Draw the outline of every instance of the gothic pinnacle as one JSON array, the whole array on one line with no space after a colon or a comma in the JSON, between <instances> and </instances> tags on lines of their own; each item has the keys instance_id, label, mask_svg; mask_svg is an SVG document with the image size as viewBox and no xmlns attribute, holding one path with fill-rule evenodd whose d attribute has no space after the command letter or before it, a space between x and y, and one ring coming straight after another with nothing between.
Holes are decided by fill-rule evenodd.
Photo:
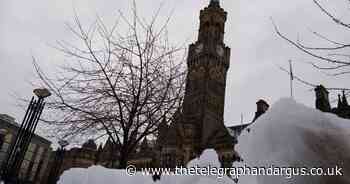
<instances>
[{"instance_id":1,"label":"gothic pinnacle","mask_svg":"<svg viewBox=\"0 0 350 184\"><path fill-rule=\"evenodd\" d=\"M342 106L341 96L342 95L338 94L338 101L337 108L341 108Z\"/></svg>"},{"instance_id":2,"label":"gothic pinnacle","mask_svg":"<svg viewBox=\"0 0 350 184\"><path fill-rule=\"evenodd\" d=\"M209 6L220 6L220 0L210 0L210 2Z\"/></svg>"},{"instance_id":3,"label":"gothic pinnacle","mask_svg":"<svg viewBox=\"0 0 350 184\"><path fill-rule=\"evenodd\" d=\"M346 96L344 89L342 92L343 94L342 98L342 102L344 106L348 106L348 102Z\"/></svg>"}]
</instances>

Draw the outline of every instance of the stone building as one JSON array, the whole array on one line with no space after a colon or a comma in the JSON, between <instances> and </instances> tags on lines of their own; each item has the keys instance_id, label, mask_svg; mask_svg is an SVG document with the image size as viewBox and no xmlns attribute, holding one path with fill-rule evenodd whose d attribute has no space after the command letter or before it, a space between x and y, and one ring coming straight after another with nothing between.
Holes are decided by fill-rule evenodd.
<instances>
[{"instance_id":1,"label":"stone building","mask_svg":"<svg viewBox=\"0 0 350 184\"><path fill-rule=\"evenodd\" d=\"M100 145L97 152L97 163L100 165L102 165L108 168L114 168L118 167L119 163L118 157L119 159L120 153L115 150L119 150L119 145L115 145L109 138L104 145Z\"/></svg>"},{"instance_id":2,"label":"stone building","mask_svg":"<svg viewBox=\"0 0 350 184\"><path fill-rule=\"evenodd\" d=\"M227 18L227 14L221 6L219 0L211 0L208 6L200 11L200 25L197 41L189 46L189 51L187 60L188 72L186 82L186 87L183 105L174 116L173 120L170 124L162 123L159 128L158 140L156 146L160 159L159 163L161 167L172 167L186 164L192 159L198 156L206 149L215 149L223 167L227 166L231 166L232 162L240 159L233 147L237 142L235 135L231 134L232 130L239 132L246 128L250 123L243 126L226 127L223 121L225 97L226 78L227 72L230 66L230 48L226 46L224 42L225 24ZM253 122L270 107L264 100L257 101L257 110Z\"/></svg>"},{"instance_id":3,"label":"stone building","mask_svg":"<svg viewBox=\"0 0 350 184\"><path fill-rule=\"evenodd\" d=\"M63 171L72 168L87 168L97 163L97 147L96 143L92 140L88 140L88 141L84 143L81 147L82 148L75 147L67 151L65 151L61 170Z\"/></svg>"},{"instance_id":4,"label":"stone building","mask_svg":"<svg viewBox=\"0 0 350 184\"><path fill-rule=\"evenodd\" d=\"M211 0L208 6L200 11L200 25L197 41L189 46L187 62L188 74L187 74L185 95L182 108L178 110L171 125L161 125L164 132L159 133L159 139L164 135L163 141L159 142L161 166L174 167L177 165L183 165L192 159L200 155L203 150L210 148L215 149L218 153L223 163L231 163L235 158L234 145L232 138L224 124L223 118L225 97L226 77L230 64L230 48L226 46L224 42L225 24L227 18L227 14L222 7L221 9L219 0Z\"/></svg>"},{"instance_id":5,"label":"stone building","mask_svg":"<svg viewBox=\"0 0 350 184\"><path fill-rule=\"evenodd\" d=\"M157 135L155 140L144 139L133 154L127 164L134 164L137 168L152 167L161 167L172 168L185 165L191 160L199 155L206 149L215 149L223 166L231 166L232 162L240 159L233 147L237 142L237 135L252 123L230 127L226 127L223 120L226 82L226 77L230 64L230 48L226 46L224 42L225 24L227 18L227 14L221 6L219 0L211 0L208 6L200 11L200 26L197 41L189 46L188 56L187 60L188 72L186 80L186 86L183 104L177 111L170 122L163 121L159 126ZM87 167L95 163L110 168L116 168L118 165L118 145L113 145L112 141L108 140L103 146L99 146L96 150L96 145L90 147L92 151L87 151L85 144L80 148L74 148L68 151L65 156L64 167L62 171L72 167ZM268 110L269 106L264 100L257 101L257 110L252 122Z\"/></svg>"},{"instance_id":6,"label":"stone building","mask_svg":"<svg viewBox=\"0 0 350 184\"><path fill-rule=\"evenodd\" d=\"M90 139L84 143L81 147L74 147L67 150L63 150L59 148L51 154L51 158L49 162L50 167L49 170L50 175L49 177L50 183L56 183L60 176L63 172L72 168L87 168L93 165L101 165L108 168L116 168L118 165L118 156L119 158L118 148L108 139L104 145L105 146L99 145L98 147L94 140Z\"/></svg>"},{"instance_id":7,"label":"stone building","mask_svg":"<svg viewBox=\"0 0 350 184\"><path fill-rule=\"evenodd\" d=\"M159 163L158 150L155 146L156 145L155 142L153 142L145 138L138 147L138 148L131 158L128 162L128 164L134 165L138 167L136 168L150 168L160 165L157 163Z\"/></svg>"},{"instance_id":8,"label":"stone building","mask_svg":"<svg viewBox=\"0 0 350 184\"><path fill-rule=\"evenodd\" d=\"M341 96L341 94L338 94L338 102L336 107L332 108L330 104L329 96L329 92L328 91L323 85L320 85L315 88L316 98L315 104L316 108L324 112L327 112L335 114L340 117L347 119L350 119L350 106L349 106L345 92L344 90Z\"/></svg>"},{"instance_id":9,"label":"stone building","mask_svg":"<svg viewBox=\"0 0 350 184\"><path fill-rule=\"evenodd\" d=\"M72 168L87 168L98 163L99 153L100 153L95 142L91 139L86 142L80 147L74 147L68 150L62 150L62 148L58 148L56 151L52 152L52 155L49 163L50 167L49 172L50 172L49 179L49 183L56 183L59 178L59 177L63 172Z\"/></svg>"},{"instance_id":10,"label":"stone building","mask_svg":"<svg viewBox=\"0 0 350 184\"><path fill-rule=\"evenodd\" d=\"M36 184L46 184L48 176L46 170L47 172L48 163L51 151L50 144L51 146L51 142L44 138L37 135L34 135L26 153L20 169L19 175L19 179L28 182L32 182ZM0 168L2 168L4 163L8 157L11 146L13 146L17 133L20 127L20 125L16 122L14 118L8 115L4 114L0 114Z\"/></svg>"}]
</instances>

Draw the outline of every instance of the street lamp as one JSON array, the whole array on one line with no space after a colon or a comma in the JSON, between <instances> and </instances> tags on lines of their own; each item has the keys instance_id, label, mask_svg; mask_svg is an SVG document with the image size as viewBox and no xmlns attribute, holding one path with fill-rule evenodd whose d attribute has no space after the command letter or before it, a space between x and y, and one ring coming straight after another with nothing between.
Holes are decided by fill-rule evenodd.
<instances>
[{"instance_id":1,"label":"street lamp","mask_svg":"<svg viewBox=\"0 0 350 184\"><path fill-rule=\"evenodd\" d=\"M6 160L2 168L1 173L1 177L8 183L17 182L20 169L27 150L33 136L39 120L45 105L44 99L50 96L51 94L48 89L42 88L38 89L34 89L33 92L37 97L37 99L33 96L26 111L24 118L15 138L14 144L12 145Z\"/></svg>"},{"instance_id":2,"label":"street lamp","mask_svg":"<svg viewBox=\"0 0 350 184\"><path fill-rule=\"evenodd\" d=\"M33 92L40 100L40 98L42 99L46 98L50 96L51 96L51 94L49 90L45 88L37 88L39 89L34 89Z\"/></svg>"}]
</instances>

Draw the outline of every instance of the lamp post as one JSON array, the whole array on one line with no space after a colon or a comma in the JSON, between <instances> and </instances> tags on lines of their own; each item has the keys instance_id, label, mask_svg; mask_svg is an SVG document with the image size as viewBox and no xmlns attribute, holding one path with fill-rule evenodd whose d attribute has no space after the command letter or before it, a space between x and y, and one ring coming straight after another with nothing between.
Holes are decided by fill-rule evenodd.
<instances>
[{"instance_id":1,"label":"lamp post","mask_svg":"<svg viewBox=\"0 0 350 184\"><path fill-rule=\"evenodd\" d=\"M24 118L15 138L15 140L10 149L6 160L4 163L1 174L2 179L7 183L17 183L19 176L19 172L24 158L29 145L33 136L39 120L45 105L44 99L50 96L51 94L48 89L42 88L44 89L36 89L32 92L38 97L36 98L33 96L26 111Z\"/></svg>"},{"instance_id":2,"label":"lamp post","mask_svg":"<svg viewBox=\"0 0 350 184\"><path fill-rule=\"evenodd\" d=\"M69 145L69 143L68 142L64 140L57 141L60 146L61 147L57 149L55 157L53 164L53 166L51 169L49 177L49 184L56 184L59 178L60 173L64 158L65 152L65 147Z\"/></svg>"}]
</instances>

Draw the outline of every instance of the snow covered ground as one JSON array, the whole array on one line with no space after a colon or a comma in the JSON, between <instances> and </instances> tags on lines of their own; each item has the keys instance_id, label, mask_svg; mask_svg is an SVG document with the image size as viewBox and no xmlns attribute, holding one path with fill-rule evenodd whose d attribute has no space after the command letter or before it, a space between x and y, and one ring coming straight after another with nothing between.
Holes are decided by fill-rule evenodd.
<instances>
[{"instance_id":1,"label":"snow covered ground","mask_svg":"<svg viewBox=\"0 0 350 184\"><path fill-rule=\"evenodd\" d=\"M292 176L290 179L285 176L242 176L238 179L240 184L283 184L287 183L300 184L341 184L350 183L350 121L336 117L335 115L321 112L298 103L290 99L282 99L272 106L270 110L249 127L250 131L244 131L239 138L236 150L245 161L237 163L233 166L243 166L256 167L261 166L267 168L271 166L278 167L328 167L332 168L337 166L342 168L343 176ZM59 184L98 184L102 183L145 184L153 184L154 182L150 176L143 176L140 172L134 176L127 176L124 170L116 170L106 169L99 166L94 166L87 169L71 169L62 175ZM159 184L216 184L235 183L227 177L219 178L215 176L163 176ZM209 165L218 166L218 161L215 151L211 150L206 150L201 158L191 161L188 166L199 165L203 167Z\"/></svg>"},{"instance_id":2,"label":"snow covered ground","mask_svg":"<svg viewBox=\"0 0 350 184\"><path fill-rule=\"evenodd\" d=\"M160 181L154 182L151 176L146 176L141 173L136 173L138 174L132 176L128 176L125 170L119 170L107 169L100 166L93 166L86 169L77 168L68 170L69 171L64 172L58 184L113 184L117 183L128 184L214 184L218 183L223 184L231 184L232 180L226 176L222 177L212 176L183 176L162 176ZM202 168L206 167L210 165L214 167L220 167L216 152L213 150L206 150L199 159L192 160L187 166L190 167L198 166Z\"/></svg>"}]
</instances>

